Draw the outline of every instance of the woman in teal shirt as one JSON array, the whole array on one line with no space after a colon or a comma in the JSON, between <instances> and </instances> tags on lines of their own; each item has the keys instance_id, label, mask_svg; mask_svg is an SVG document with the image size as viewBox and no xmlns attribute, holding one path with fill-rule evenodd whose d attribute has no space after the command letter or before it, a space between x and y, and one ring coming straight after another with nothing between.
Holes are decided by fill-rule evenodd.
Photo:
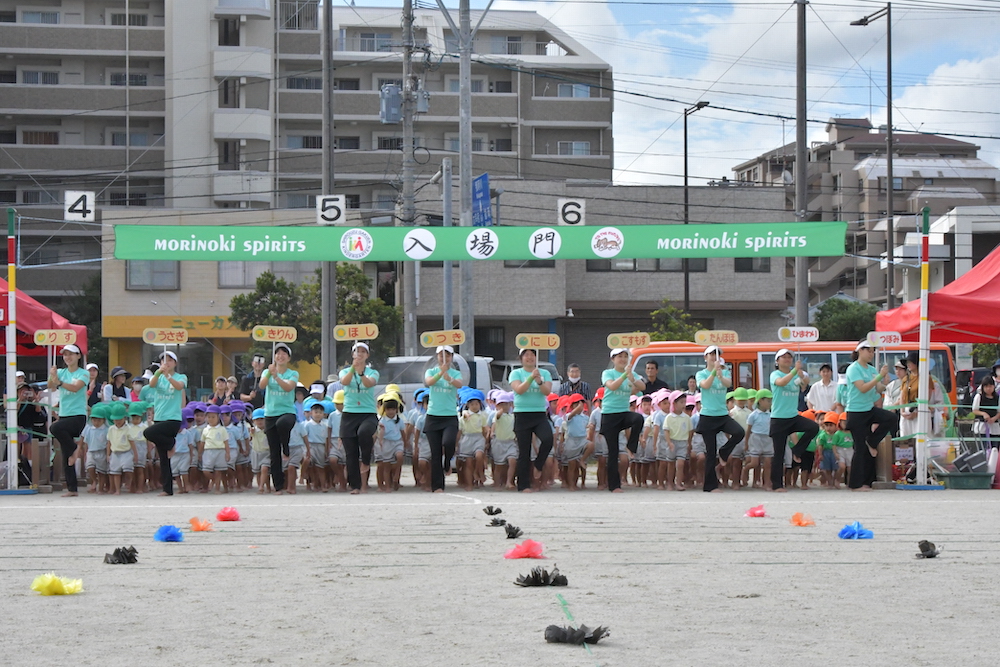
<instances>
[{"instance_id":1,"label":"woman in teal shirt","mask_svg":"<svg viewBox=\"0 0 1000 667\"><path fill-rule=\"evenodd\" d=\"M458 430L457 403L457 392L464 384L459 371L451 366L454 352L451 346L437 346L436 353L438 365L426 371L424 383L429 389L429 400L423 432L427 437L431 452L431 487L433 492L443 492L445 484L445 477L450 471L450 462L455 452Z\"/></svg>"},{"instance_id":2,"label":"woman in teal shirt","mask_svg":"<svg viewBox=\"0 0 1000 667\"><path fill-rule=\"evenodd\" d=\"M711 345L704 352L706 367L696 374L696 382L701 389L702 406L696 431L702 435L706 448L703 492L720 491L716 470L717 456L725 463L732 452L745 436L745 432L741 425L730 416L726 407L726 393L733 385L731 373L727 368L720 347ZM717 437L720 432L726 433L729 437L725 445L717 451Z\"/></svg>"},{"instance_id":3,"label":"woman in teal shirt","mask_svg":"<svg viewBox=\"0 0 1000 667\"><path fill-rule=\"evenodd\" d=\"M344 388L344 407L341 419L340 434L347 461L348 481L352 494L360 494L362 489L361 465L370 466L374 437L378 427L378 419L374 389L380 377L379 372L367 365L370 351L368 344L359 341L355 343L352 349L352 364L339 372L339 379Z\"/></svg>"},{"instance_id":4,"label":"woman in teal shirt","mask_svg":"<svg viewBox=\"0 0 1000 667\"><path fill-rule=\"evenodd\" d=\"M787 440L792 433L802 433L797 444L793 449L793 456L804 462L803 470L811 470L812 462L807 454L807 448L820 429L814 421L798 414L798 403L801 386L808 386L808 376L802 370L801 360L795 361L793 367L793 356L790 350L782 349L777 352L776 359L777 369L772 372L769 379L773 395L769 433L771 437L774 450L774 456L771 467L771 483L773 491L784 492L784 468L783 464Z\"/></svg>"},{"instance_id":5,"label":"woman in teal shirt","mask_svg":"<svg viewBox=\"0 0 1000 667\"><path fill-rule=\"evenodd\" d=\"M147 441L154 443L160 458L162 489L160 496L173 496L172 474L169 453L173 449L181 424L181 410L187 383L186 375L176 372L177 360L175 352L165 351L160 355L160 364L150 381L149 387L152 394L154 411L154 424L145 429L143 436Z\"/></svg>"},{"instance_id":6,"label":"woman in teal shirt","mask_svg":"<svg viewBox=\"0 0 1000 667\"><path fill-rule=\"evenodd\" d=\"M629 429L629 436L626 446L634 454L637 450L644 422L643 415L629 411L629 400L632 395L641 393L645 390L646 384L642 377L629 368L629 350L622 348L610 350L610 357L614 366L602 372L602 382L605 392L601 407L602 416L601 431L608 445L607 468L608 489L612 492L621 493L621 478L619 470L619 435L621 431Z\"/></svg>"},{"instance_id":7,"label":"woman in teal shirt","mask_svg":"<svg viewBox=\"0 0 1000 667\"><path fill-rule=\"evenodd\" d=\"M885 388L884 380L889 374L889 367L885 364L878 374L871 363L875 354L871 345L864 339L857 346L852 356L853 362L847 369L847 388L846 409L848 414L847 429L851 432L854 442L854 453L848 485L852 490L870 491L876 478L876 455L878 445L890 431L895 431L898 427L899 415L875 406Z\"/></svg>"},{"instance_id":8,"label":"woman in teal shirt","mask_svg":"<svg viewBox=\"0 0 1000 667\"><path fill-rule=\"evenodd\" d=\"M276 495L282 494L285 488L285 475L281 463L283 454L288 454L291 433L297 422L294 400L299 376L298 372L287 368L291 355L290 347L284 343L278 343L274 349L272 363L262 373L257 388L264 390L265 430L270 452L272 485L273 491Z\"/></svg>"},{"instance_id":9,"label":"woman in teal shirt","mask_svg":"<svg viewBox=\"0 0 1000 667\"><path fill-rule=\"evenodd\" d=\"M64 477L67 489L63 497L78 496L78 484L75 464L76 440L81 434L87 422L86 410L87 396L84 390L91 379L88 371L79 367L81 352L77 346L71 344L63 347L62 356L67 368L60 369L54 366L50 369L47 385L50 390L58 388L60 398L58 412L59 418L50 428L51 435L59 442L64 464Z\"/></svg>"},{"instance_id":10,"label":"woman in teal shirt","mask_svg":"<svg viewBox=\"0 0 1000 667\"><path fill-rule=\"evenodd\" d=\"M540 442L539 450L533 466L540 476L553 445L553 429L547 411L547 397L551 390L552 379L549 372L537 367L537 351L533 349L520 349L519 356L522 367L511 372L509 378L510 384L514 394L514 430L519 452L517 466L517 480L518 490L524 492L532 492L531 451L532 435L537 436Z\"/></svg>"}]
</instances>

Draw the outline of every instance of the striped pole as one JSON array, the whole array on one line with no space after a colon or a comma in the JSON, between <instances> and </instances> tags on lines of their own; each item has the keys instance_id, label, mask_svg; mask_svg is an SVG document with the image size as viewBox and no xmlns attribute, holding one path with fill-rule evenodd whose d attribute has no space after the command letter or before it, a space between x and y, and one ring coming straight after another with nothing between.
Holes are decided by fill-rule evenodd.
<instances>
[{"instance_id":1,"label":"striped pole","mask_svg":"<svg viewBox=\"0 0 1000 667\"><path fill-rule=\"evenodd\" d=\"M8 459L7 478L7 490L14 490L18 489L18 468L17 407L16 377L17 367L16 340L16 284L15 280L16 266L15 208L8 208L8 234L7 247L8 257L7 270L8 290L6 328L5 337L7 364L6 385L6 431Z\"/></svg>"},{"instance_id":2,"label":"striped pole","mask_svg":"<svg viewBox=\"0 0 1000 667\"><path fill-rule=\"evenodd\" d=\"M929 404L929 361L930 323L928 319L929 275L929 220L930 208L925 206L922 210L921 288L920 303L919 348L918 411L916 442L916 455L917 467L916 484L923 485L928 484L927 469L927 442L931 427L931 418Z\"/></svg>"}]
</instances>

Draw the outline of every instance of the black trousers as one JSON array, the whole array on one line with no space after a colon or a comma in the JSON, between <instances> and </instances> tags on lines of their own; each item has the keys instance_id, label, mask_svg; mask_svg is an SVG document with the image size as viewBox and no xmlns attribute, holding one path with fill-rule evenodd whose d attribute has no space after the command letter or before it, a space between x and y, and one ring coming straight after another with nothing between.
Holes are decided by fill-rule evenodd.
<instances>
[{"instance_id":1,"label":"black trousers","mask_svg":"<svg viewBox=\"0 0 1000 667\"><path fill-rule=\"evenodd\" d=\"M626 446L633 455L637 450L644 422L643 414L630 412L620 413L602 413L601 420L601 433L605 438L608 444L607 481L609 492L621 487L621 476L619 468L619 436L622 430L631 429Z\"/></svg>"},{"instance_id":2,"label":"black trousers","mask_svg":"<svg viewBox=\"0 0 1000 667\"><path fill-rule=\"evenodd\" d=\"M708 416L701 414L696 432L702 434L705 444L706 450L704 480L703 490L707 492L715 490L719 485L716 470L717 458L721 458L723 462L727 461L731 453L745 437L745 431L730 415L714 416ZM717 453L717 435L721 432L726 433L729 437L725 445Z\"/></svg>"},{"instance_id":3,"label":"black trousers","mask_svg":"<svg viewBox=\"0 0 1000 667\"><path fill-rule=\"evenodd\" d=\"M362 461L370 465L374 443L374 437L378 427L378 416L374 413L346 413L342 413L340 435L345 451L347 462L347 470L348 484L352 490L359 490L362 484L360 465Z\"/></svg>"},{"instance_id":4,"label":"black trousers","mask_svg":"<svg viewBox=\"0 0 1000 667\"><path fill-rule=\"evenodd\" d=\"M854 452L848 484L849 488L859 488L863 486L870 486L877 480L876 459L871 454L868 447L877 447L889 432L898 429L899 415L880 408L874 408L865 412L848 412L847 428L852 434L854 441Z\"/></svg>"},{"instance_id":5,"label":"black trousers","mask_svg":"<svg viewBox=\"0 0 1000 667\"><path fill-rule=\"evenodd\" d=\"M161 477L163 492L169 495L173 494L172 474L169 458L169 452L175 445L175 440L181 426L181 420L166 420L156 422L144 430L143 437L148 441L154 443L160 459Z\"/></svg>"},{"instance_id":6,"label":"black trousers","mask_svg":"<svg viewBox=\"0 0 1000 667\"><path fill-rule=\"evenodd\" d=\"M80 436L87 423L87 418L84 414L75 416L61 417L51 425L50 433L59 442L64 464L64 478L67 490L74 493L78 491L78 483L75 465L70 465L69 460L77 448L75 440Z\"/></svg>"},{"instance_id":7,"label":"black trousers","mask_svg":"<svg viewBox=\"0 0 1000 667\"><path fill-rule=\"evenodd\" d=\"M802 432L803 436L792 450L793 455L797 457L805 464L806 449L814 437L818 434L819 428L815 422L799 415L789 418L771 418L769 433L772 439L774 451L774 458L771 465L771 483L773 489L783 488L784 472L784 457L788 437L793 433Z\"/></svg>"},{"instance_id":8,"label":"black trousers","mask_svg":"<svg viewBox=\"0 0 1000 667\"><path fill-rule=\"evenodd\" d=\"M445 488L445 469L450 470L450 462L455 453L458 430L458 416L438 416L426 415L423 432L426 436L431 450L431 489L434 491ZM414 451L415 458L418 452Z\"/></svg>"},{"instance_id":9,"label":"black trousers","mask_svg":"<svg viewBox=\"0 0 1000 667\"><path fill-rule=\"evenodd\" d=\"M553 433L551 423L546 412L514 412L514 431L518 446L517 479L518 490L522 491L531 487L531 453L532 435L538 436L540 442L539 451L535 461L534 466L538 471L542 470L552 448L553 444Z\"/></svg>"},{"instance_id":10,"label":"black trousers","mask_svg":"<svg viewBox=\"0 0 1000 667\"><path fill-rule=\"evenodd\" d=\"M295 413L288 413L277 416L265 417L265 435L268 442L271 464L270 469L273 491L285 490L285 476L282 464L282 454L288 454L290 435L297 422Z\"/></svg>"}]
</instances>

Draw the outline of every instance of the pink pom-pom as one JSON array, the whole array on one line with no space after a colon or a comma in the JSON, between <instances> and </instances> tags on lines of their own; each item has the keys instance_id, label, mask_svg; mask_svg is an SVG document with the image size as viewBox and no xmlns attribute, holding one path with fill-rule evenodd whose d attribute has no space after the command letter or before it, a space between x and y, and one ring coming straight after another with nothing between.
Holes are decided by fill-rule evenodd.
<instances>
[{"instance_id":1,"label":"pink pom-pom","mask_svg":"<svg viewBox=\"0 0 1000 667\"><path fill-rule=\"evenodd\" d=\"M758 518L767 516L763 505L759 505L751 508L746 511L745 516L746 517Z\"/></svg>"},{"instance_id":2,"label":"pink pom-pom","mask_svg":"<svg viewBox=\"0 0 1000 667\"><path fill-rule=\"evenodd\" d=\"M239 521L240 517L239 513L235 507L226 507L219 511L216 517L218 521Z\"/></svg>"},{"instance_id":3,"label":"pink pom-pom","mask_svg":"<svg viewBox=\"0 0 1000 667\"><path fill-rule=\"evenodd\" d=\"M526 539L525 541L517 545L505 553L504 558L509 559L513 559L530 558L539 559L546 558L542 555L543 549L543 545L530 539Z\"/></svg>"}]
</instances>

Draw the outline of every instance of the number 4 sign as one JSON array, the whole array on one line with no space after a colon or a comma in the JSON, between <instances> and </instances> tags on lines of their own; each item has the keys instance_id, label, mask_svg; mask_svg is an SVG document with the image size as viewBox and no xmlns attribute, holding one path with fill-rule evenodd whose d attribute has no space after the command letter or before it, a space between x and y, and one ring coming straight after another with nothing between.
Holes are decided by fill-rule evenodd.
<instances>
[{"instance_id":1,"label":"number 4 sign","mask_svg":"<svg viewBox=\"0 0 1000 667\"><path fill-rule=\"evenodd\" d=\"M64 221L83 222L94 222L96 218L95 192L91 191L65 191L64 216Z\"/></svg>"}]
</instances>

